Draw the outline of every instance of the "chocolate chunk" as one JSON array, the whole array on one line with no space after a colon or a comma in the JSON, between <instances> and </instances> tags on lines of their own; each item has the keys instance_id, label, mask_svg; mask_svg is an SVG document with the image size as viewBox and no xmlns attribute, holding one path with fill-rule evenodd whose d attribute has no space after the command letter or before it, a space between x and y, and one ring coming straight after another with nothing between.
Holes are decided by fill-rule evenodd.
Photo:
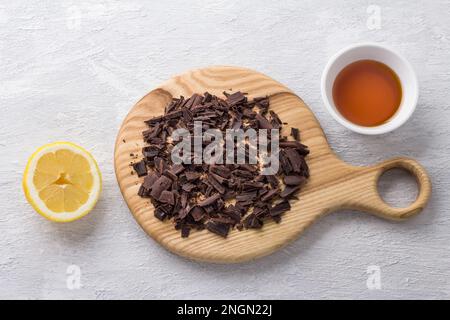
<instances>
[{"instance_id":1,"label":"chocolate chunk","mask_svg":"<svg viewBox=\"0 0 450 320\"><path fill-rule=\"evenodd\" d=\"M174 196L173 192L165 190L164 189L158 199L161 203L167 203L171 205L174 205Z\"/></svg>"},{"instance_id":2,"label":"chocolate chunk","mask_svg":"<svg viewBox=\"0 0 450 320\"><path fill-rule=\"evenodd\" d=\"M286 200L284 200L270 209L270 215L273 216L278 216L287 211L291 209L289 202Z\"/></svg>"},{"instance_id":3,"label":"chocolate chunk","mask_svg":"<svg viewBox=\"0 0 450 320\"><path fill-rule=\"evenodd\" d=\"M139 178L140 177L147 175L147 167L144 161L141 161L133 164L133 168L136 172Z\"/></svg>"},{"instance_id":4,"label":"chocolate chunk","mask_svg":"<svg viewBox=\"0 0 450 320\"><path fill-rule=\"evenodd\" d=\"M263 222L254 214L250 214L244 221L244 227L249 229L250 228L254 229L258 229L262 228L263 224Z\"/></svg>"},{"instance_id":5,"label":"chocolate chunk","mask_svg":"<svg viewBox=\"0 0 450 320\"><path fill-rule=\"evenodd\" d=\"M297 141L301 140L300 139L299 129L297 128L292 127L291 130L291 134L293 138Z\"/></svg>"},{"instance_id":6,"label":"chocolate chunk","mask_svg":"<svg viewBox=\"0 0 450 320\"><path fill-rule=\"evenodd\" d=\"M189 171L185 172L185 175L188 181L193 181L198 179L199 177L200 179L201 174L197 172L196 172Z\"/></svg>"},{"instance_id":7,"label":"chocolate chunk","mask_svg":"<svg viewBox=\"0 0 450 320\"><path fill-rule=\"evenodd\" d=\"M253 211L253 215L254 215L259 218L262 218L267 215L268 211L266 207L255 207Z\"/></svg>"},{"instance_id":8,"label":"chocolate chunk","mask_svg":"<svg viewBox=\"0 0 450 320\"><path fill-rule=\"evenodd\" d=\"M181 186L181 187L183 191L190 192L197 186L191 183L186 183Z\"/></svg>"},{"instance_id":9,"label":"chocolate chunk","mask_svg":"<svg viewBox=\"0 0 450 320\"><path fill-rule=\"evenodd\" d=\"M220 194L217 193L209 197L204 200L199 202L198 204L200 207L204 207L210 205L214 203L220 198Z\"/></svg>"},{"instance_id":10,"label":"chocolate chunk","mask_svg":"<svg viewBox=\"0 0 450 320\"><path fill-rule=\"evenodd\" d=\"M152 190L150 194L152 198L158 199L163 191L169 189L170 185L171 187L172 182L169 178L163 175L164 176L159 177L152 186Z\"/></svg>"},{"instance_id":11,"label":"chocolate chunk","mask_svg":"<svg viewBox=\"0 0 450 320\"><path fill-rule=\"evenodd\" d=\"M166 212L165 212L159 208L156 208L154 214L155 217L162 221L164 221L164 220L167 216Z\"/></svg>"},{"instance_id":12,"label":"chocolate chunk","mask_svg":"<svg viewBox=\"0 0 450 320\"><path fill-rule=\"evenodd\" d=\"M206 225L207 230L208 230L216 234L225 238L226 238L228 234L230 229L230 225L229 224L213 222L208 222Z\"/></svg>"},{"instance_id":13,"label":"chocolate chunk","mask_svg":"<svg viewBox=\"0 0 450 320\"><path fill-rule=\"evenodd\" d=\"M297 173L299 173L301 172L302 160L301 156L299 154L296 150L292 148L288 148L287 150L286 148L286 154L288 158L291 165L293 171Z\"/></svg>"},{"instance_id":14,"label":"chocolate chunk","mask_svg":"<svg viewBox=\"0 0 450 320\"><path fill-rule=\"evenodd\" d=\"M282 122L276 113L271 110L269 111L271 118L271 123L274 128L279 129L282 127Z\"/></svg>"},{"instance_id":15,"label":"chocolate chunk","mask_svg":"<svg viewBox=\"0 0 450 320\"><path fill-rule=\"evenodd\" d=\"M144 186L142 185L141 185L138 191L138 195L141 197L146 197L148 194Z\"/></svg>"},{"instance_id":16,"label":"chocolate chunk","mask_svg":"<svg viewBox=\"0 0 450 320\"><path fill-rule=\"evenodd\" d=\"M293 169L290 161L285 150L282 150L280 153L280 166L285 175L289 175L292 173Z\"/></svg>"},{"instance_id":17,"label":"chocolate chunk","mask_svg":"<svg viewBox=\"0 0 450 320\"><path fill-rule=\"evenodd\" d=\"M176 174L175 174L170 170L166 170L168 169L164 170L163 174L170 178L170 179L174 181L178 180L178 178Z\"/></svg>"},{"instance_id":18,"label":"chocolate chunk","mask_svg":"<svg viewBox=\"0 0 450 320\"><path fill-rule=\"evenodd\" d=\"M282 148L293 148L297 150L301 155L305 156L309 154L309 152L308 148L304 145L297 141L280 141L279 145L281 149Z\"/></svg>"},{"instance_id":19,"label":"chocolate chunk","mask_svg":"<svg viewBox=\"0 0 450 320\"><path fill-rule=\"evenodd\" d=\"M225 208L224 213L234 220L234 223L239 223L241 219L241 217L240 210L237 208L232 204Z\"/></svg>"},{"instance_id":20,"label":"chocolate chunk","mask_svg":"<svg viewBox=\"0 0 450 320\"><path fill-rule=\"evenodd\" d=\"M235 222L232 218L228 216L221 215L217 217L212 217L210 220L211 222L227 224L231 226L230 227L235 224Z\"/></svg>"},{"instance_id":21,"label":"chocolate chunk","mask_svg":"<svg viewBox=\"0 0 450 320\"><path fill-rule=\"evenodd\" d=\"M204 209L198 206L194 206L190 212L190 214L196 222L200 221L205 215L205 213Z\"/></svg>"},{"instance_id":22,"label":"chocolate chunk","mask_svg":"<svg viewBox=\"0 0 450 320\"><path fill-rule=\"evenodd\" d=\"M153 185L158 179L159 177L157 174L153 173L151 174L146 176L144 179L143 185L142 185L145 189L148 194L150 192Z\"/></svg>"},{"instance_id":23,"label":"chocolate chunk","mask_svg":"<svg viewBox=\"0 0 450 320\"><path fill-rule=\"evenodd\" d=\"M242 93L238 91L228 96L226 100L230 106L233 106L239 104L244 103L248 100L247 99Z\"/></svg>"},{"instance_id":24,"label":"chocolate chunk","mask_svg":"<svg viewBox=\"0 0 450 320\"><path fill-rule=\"evenodd\" d=\"M160 150L157 148L153 146L147 146L149 147L144 147L142 150L142 155L143 153L144 157L152 159L153 158L159 154Z\"/></svg>"},{"instance_id":25,"label":"chocolate chunk","mask_svg":"<svg viewBox=\"0 0 450 320\"><path fill-rule=\"evenodd\" d=\"M190 232L190 228L186 226L185 226L181 228L181 235L183 238L187 238L189 236Z\"/></svg>"},{"instance_id":26,"label":"chocolate chunk","mask_svg":"<svg viewBox=\"0 0 450 320\"><path fill-rule=\"evenodd\" d=\"M257 113L256 118L258 122L259 128L264 129L273 129L273 127L266 118L259 114L258 115Z\"/></svg>"},{"instance_id":27,"label":"chocolate chunk","mask_svg":"<svg viewBox=\"0 0 450 320\"><path fill-rule=\"evenodd\" d=\"M302 176L290 175L292 176L285 176L283 179L284 183L287 185L299 185L303 184L306 180L306 178Z\"/></svg>"}]
</instances>

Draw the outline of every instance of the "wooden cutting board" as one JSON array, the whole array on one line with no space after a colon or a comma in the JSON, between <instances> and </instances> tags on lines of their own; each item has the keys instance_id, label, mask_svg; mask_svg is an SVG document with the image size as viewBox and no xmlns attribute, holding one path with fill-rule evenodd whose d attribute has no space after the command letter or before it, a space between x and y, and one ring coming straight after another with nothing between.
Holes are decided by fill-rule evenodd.
<instances>
[{"instance_id":1,"label":"wooden cutting board","mask_svg":"<svg viewBox=\"0 0 450 320\"><path fill-rule=\"evenodd\" d=\"M123 122L117 137L114 156L116 176L123 196L130 210L143 229L154 239L172 252L191 259L221 263L234 263L253 259L267 255L284 246L295 239L313 222L321 216L339 209L352 209L368 212L387 219L398 220L407 218L420 212L428 201L431 191L431 183L424 168L414 160L402 157L388 160L369 167L357 167L346 164L337 157L330 148L319 123L311 111L300 97L283 85L263 74L244 68L219 66L196 70L174 77L146 95L131 110ZM174 230L172 221L160 222L153 214L153 208L148 199L140 198L137 194L142 179L131 173L130 160L130 153L141 155L143 144L141 132L146 128L145 120L163 113L164 108L173 98L181 95L188 97L194 93L203 93L207 91L221 97L224 90L242 91L248 93L249 98L268 95L270 99L270 107L280 116L281 120L292 126L300 129L302 142L310 147L310 154L307 158L311 176L307 184L301 191L297 200L291 200L292 209L283 215L282 221L279 225L271 221L265 223L261 230L232 230L226 239L205 230L192 232L188 238L181 238L179 231ZM395 167L407 169L417 178L419 193L417 199L407 208L393 208L386 204L380 197L377 190L377 180L384 171Z\"/></svg>"}]
</instances>

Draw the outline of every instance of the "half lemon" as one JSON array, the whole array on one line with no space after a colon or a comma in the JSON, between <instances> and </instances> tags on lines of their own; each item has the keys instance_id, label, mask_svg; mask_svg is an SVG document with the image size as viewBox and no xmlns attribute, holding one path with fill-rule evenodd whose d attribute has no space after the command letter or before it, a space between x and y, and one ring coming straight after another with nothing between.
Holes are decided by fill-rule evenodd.
<instances>
[{"instance_id":1,"label":"half lemon","mask_svg":"<svg viewBox=\"0 0 450 320\"><path fill-rule=\"evenodd\" d=\"M95 160L89 152L79 146L69 142L55 142L41 147L29 158L23 177L23 188L28 201L36 211L48 219L57 222L68 222L81 218L93 209L99 197L101 190L101 174Z\"/></svg>"}]
</instances>

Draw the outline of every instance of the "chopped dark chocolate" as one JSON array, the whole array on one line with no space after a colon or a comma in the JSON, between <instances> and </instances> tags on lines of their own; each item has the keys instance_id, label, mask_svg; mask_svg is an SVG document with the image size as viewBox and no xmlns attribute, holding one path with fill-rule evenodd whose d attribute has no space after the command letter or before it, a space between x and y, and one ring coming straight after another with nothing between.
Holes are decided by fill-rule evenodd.
<instances>
[{"instance_id":1,"label":"chopped dark chocolate","mask_svg":"<svg viewBox=\"0 0 450 320\"><path fill-rule=\"evenodd\" d=\"M205 216L205 212L203 208L198 206L194 206L190 212L190 214L195 221L197 222L199 221Z\"/></svg>"},{"instance_id":2,"label":"chopped dark chocolate","mask_svg":"<svg viewBox=\"0 0 450 320\"><path fill-rule=\"evenodd\" d=\"M261 221L254 213L251 214L245 218L244 222L244 226L247 228L258 229L262 228L263 224L262 219Z\"/></svg>"},{"instance_id":3,"label":"chopped dark chocolate","mask_svg":"<svg viewBox=\"0 0 450 320\"><path fill-rule=\"evenodd\" d=\"M256 118L258 122L259 128L264 129L273 129L273 127L270 123L266 118L259 114L258 115L257 113Z\"/></svg>"},{"instance_id":4,"label":"chopped dark chocolate","mask_svg":"<svg viewBox=\"0 0 450 320\"><path fill-rule=\"evenodd\" d=\"M170 191L165 190L163 191L162 191L161 195L160 195L158 200L162 203L166 203L172 205L174 205L174 193Z\"/></svg>"},{"instance_id":5,"label":"chopped dark chocolate","mask_svg":"<svg viewBox=\"0 0 450 320\"><path fill-rule=\"evenodd\" d=\"M293 138L297 141L301 140L300 139L299 129L297 128L292 127L291 130L291 134Z\"/></svg>"},{"instance_id":6,"label":"chopped dark chocolate","mask_svg":"<svg viewBox=\"0 0 450 320\"><path fill-rule=\"evenodd\" d=\"M270 200L276 195L280 192L279 191L278 189L272 189L267 192L261 197L261 201L266 202Z\"/></svg>"},{"instance_id":7,"label":"chopped dark chocolate","mask_svg":"<svg viewBox=\"0 0 450 320\"><path fill-rule=\"evenodd\" d=\"M226 101L230 106L234 106L238 104L247 102L247 98L240 92L239 91L232 94L227 97Z\"/></svg>"},{"instance_id":8,"label":"chopped dark chocolate","mask_svg":"<svg viewBox=\"0 0 450 320\"><path fill-rule=\"evenodd\" d=\"M184 185L183 183L181 187L183 191L188 192L190 192L197 186L191 183L185 183Z\"/></svg>"},{"instance_id":9,"label":"chopped dark chocolate","mask_svg":"<svg viewBox=\"0 0 450 320\"><path fill-rule=\"evenodd\" d=\"M178 175L179 174L185 170L185 167L181 164L176 164L172 166L171 171L174 175Z\"/></svg>"},{"instance_id":10,"label":"chopped dark chocolate","mask_svg":"<svg viewBox=\"0 0 450 320\"><path fill-rule=\"evenodd\" d=\"M158 179L159 178L157 174L155 173L151 173L153 174L147 175L144 179L144 181L142 185L145 189L148 194L150 192L153 185Z\"/></svg>"},{"instance_id":11,"label":"chopped dark chocolate","mask_svg":"<svg viewBox=\"0 0 450 320\"><path fill-rule=\"evenodd\" d=\"M159 208L156 208L154 214L155 217L162 221L167 217L167 216L166 212L165 212Z\"/></svg>"},{"instance_id":12,"label":"chopped dark chocolate","mask_svg":"<svg viewBox=\"0 0 450 320\"><path fill-rule=\"evenodd\" d=\"M199 202L198 205L201 207L205 207L210 205L214 203L220 198L220 194L217 193L209 197L204 200Z\"/></svg>"},{"instance_id":13,"label":"chopped dark chocolate","mask_svg":"<svg viewBox=\"0 0 450 320\"><path fill-rule=\"evenodd\" d=\"M183 238L187 238L189 236L190 232L190 228L186 226L183 226L181 229L181 235Z\"/></svg>"},{"instance_id":14,"label":"chopped dark chocolate","mask_svg":"<svg viewBox=\"0 0 450 320\"><path fill-rule=\"evenodd\" d=\"M193 181L198 179L199 177L200 179L201 174L197 172L196 172L189 171L185 172L186 179L189 181Z\"/></svg>"},{"instance_id":15,"label":"chopped dark chocolate","mask_svg":"<svg viewBox=\"0 0 450 320\"><path fill-rule=\"evenodd\" d=\"M291 208L289 203L287 200L283 200L285 201L280 202L270 209L270 215L273 216L278 216L287 211Z\"/></svg>"},{"instance_id":16,"label":"chopped dark chocolate","mask_svg":"<svg viewBox=\"0 0 450 320\"><path fill-rule=\"evenodd\" d=\"M141 197L145 197L149 194L146 191L145 187L142 185L141 185L138 191L138 195Z\"/></svg>"},{"instance_id":17,"label":"chopped dark chocolate","mask_svg":"<svg viewBox=\"0 0 450 320\"><path fill-rule=\"evenodd\" d=\"M163 175L164 176L159 177L159 179L155 181L155 182L152 186L152 190L150 194L154 199L159 199L160 196L163 191L169 189L170 185L171 187L172 182L169 178Z\"/></svg>"},{"instance_id":18,"label":"chopped dark chocolate","mask_svg":"<svg viewBox=\"0 0 450 320\"><path fill-rule=\"evenodd\" d=\"M292 195L298 190L299 190L301 186L297 185L298 186L286 186L284 190L282 191L280 195L282 198L286 198L291 196Z\"/></svg>"},{"instance_id":19,"label":"chopped dark chocolate","mask_svg":"<svg viewBox=\"0 0 450 320\"><path fill-rule=\"evenodd\" d=\"M144 160L141 161L133 164L133 168L136 172L139 178L140 177L147 175L147 168L146 164Z\"/></svg>"},{"instance_id":20,"label":"chopped dark chocolate","mask_svg":"<svg viewBox=\"0 0 450 320\"><path fill-rule=\"evenodd\" d=\"M285 176L283 179L284 183L287 185L300 185L306 182L306 178L303 176L291 175L289 176Z\"/></svg>"},{"instance_id":21,"label":"chopped dark chocolate","mask_svg":"<svg viewBox=\"0 0 450 320\"><path fill-rule=\"evenodd\" d=\"M206 223L206 229L216 234L225 238L226 238L229 232L230 228L230 224L214 222L211 221L211 222Z\"/></svg>"},{"instance_id":22,"label":"chopped dark chocolate","mask_svg":"<svg viewBox=\"0 0 450 320\"><path fill-rule=\"evenodd\" d=\"M300 173L301 171L302 159L296 149L291 148L287 148L286 150L286 154L291 166L293 171L297 173Z\"/></svg>"},{"instance_id":23,"label":"chopped dark chocolate","mask_svg":"<svg viewBox=\"0 0 450 320\"><path fill-rule=\"evenodd\" d=\"M220 194L224 194L226 190L225 191L225 187L220 184L212 175L208 175L208 181Z\"/></svg>"},{"instance_id":24,"label":"chopped dark chocolate","mask_svg":"<svg viewBox=\"0 0 450 320\"><path fill-rule=\"evenodd\" d=\"M179 128L188 130L193 140L199 135L194 132L194 121L202 121L202 131L217 128L223 132L229 129L253 129L257 131L261 129L283 129L284 124L276 113L270 109L270 97L256 97L252 100L247 99L246 94L238 91L233 93L224 92L225 100L209 93L195 94L188 98L181 97L173 99L165 108L164 114L145 121L148 127L142 134L145 145L142 149L142 160L133 164L133 169L139 177L146 176L138 190L138 196L150 199L155 208L154 215L159 220L171 219L183 238L188 237L192 231L206 229L223 237L227 237L231 229L261 229L268 218L278 223L281 219L281 214L290 210L289 199L296 199L296 193L305 183L309 176L309 169L305 159L309 152L308 147L300 143L300 131L296 128L291 128L290 137L280 135L279 170L276 174L262 175L260 160L250 153L250 145L245 145L245 164L196 164L194 156L189 157L195 164L176 164L172 161L171 152L181 139L171 139L172 133ZM204 136L201 141L203 149L215 140L213 136ZM249 161L252 156L256 163ZM137 158L136 152L131 157Z\"/></svg>"},{"instance_id":25,"label":"chopped dark chocolate","mask_svg":"<svg viewBox=\"0 0 450 320\"><path fill-rule=\"evenodd\" d=\"M176 174L175 174L170 170L166 170L168 169L164 170L163 174L170 178L170 179L174 181L178 180L178 178Z\"/></svg>"}]
</instances>

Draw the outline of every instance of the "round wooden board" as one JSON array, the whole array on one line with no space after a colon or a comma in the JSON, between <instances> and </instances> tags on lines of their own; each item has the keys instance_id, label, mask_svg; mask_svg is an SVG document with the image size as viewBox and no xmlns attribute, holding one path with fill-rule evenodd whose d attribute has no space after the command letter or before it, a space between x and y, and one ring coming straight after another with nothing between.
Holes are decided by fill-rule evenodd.
<instances>
[{"instance_id":1,"label":"round wooden board","mask_svg":"<svg viewBox=\"0 0 450 320\"><path fill-rule=\"evenodd\" d=\"M188 258L209 262L230 263L246 261L270 254L298 237L302 231L321 215L343 208L355 209L370 212L385 218L399 220L420 212L428 200L431 192L431 183L424 169L414 160L406 158L395 158L370 167L356 167L348 165L339 160L329 147L325 136L316 118L303 101L289 89L265 75L245 68L220 66L194 70L174 77L149 93L134 106L123 122L117 137L114 156L115 162L115 170L120 189L133 215L144 230L154 239L172 252ZM270 99L270 108L278 114L282 121L290 123L284 130L290 130L290 126L300 129L302 142L308 146L311 152L307 159L310 169L311 178L298 196L299 200L291 201L292 209L283 215L282 223L267 222L261 230L232 230L226 239L207 231L195 231L187 238L181 238L180 232L175 230L172 221L160 222L153 214L153 208L148 199L141 198L137 194L142 179L131 173L130 160L130 153L140 154L143 146L142 133L147 127L144 121L163 113L164 107L175 97L183 96L188 97L195 93L209 92L221 97L224 90L247 92L249 98L268 95ZM409 170L417 179L419 187L419 196L408 208L391 208L380 197L377 190L377 180L384 171L394 167L399 167Z\"/></svg>"}]
</instances>

